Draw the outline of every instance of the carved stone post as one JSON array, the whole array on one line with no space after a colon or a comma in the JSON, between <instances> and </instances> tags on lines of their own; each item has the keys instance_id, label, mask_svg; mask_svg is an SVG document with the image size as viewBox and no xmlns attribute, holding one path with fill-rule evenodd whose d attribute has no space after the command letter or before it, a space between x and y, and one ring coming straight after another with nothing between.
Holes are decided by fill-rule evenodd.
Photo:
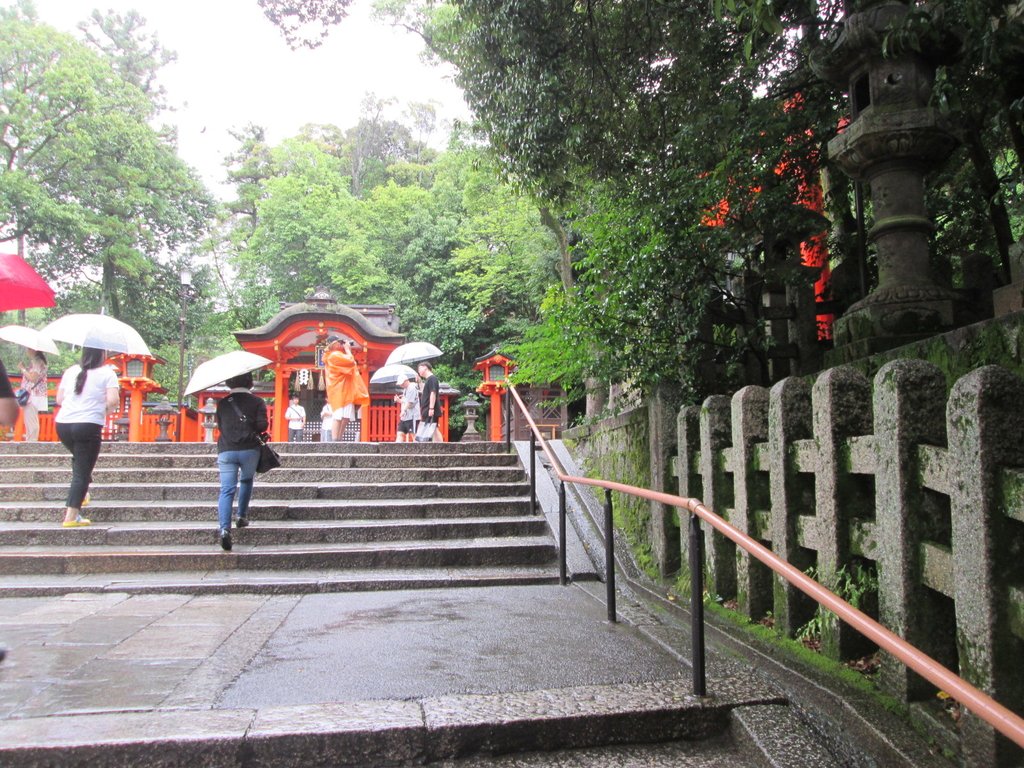
<instances>
[{"instance_id":1,"label":"carved stone post","mask_svg":"<svg viewBox=\"0 0 1024 768\"><path fill-rule=\"evenodd\" d=\"M647 410L649 434L650 489L668 493L673 456L672 451L675 441L675 409L672 404L671 392L663 388L658 388L649 399ZM679 531L675 510L671 506L651 501L650 506L650 534L654 558L663 577L676 573L680 568Z\"/></svg>"},{"instance_id":2,"label":"carved stone post","mask_svg":"<svg viewBox=\"0 0 1024 768\"><path fill-rule=\"evenodd\" d=\"M732 480L726 467L731 437L730 398L723 395L716 395L705 399L700 414L700 430L701 452L700 466L704 490L704 502L718 515L729 521L734 495ZM705 525L705 538L706 566L709 572L708 589L722 598L731 599L736 593L735 545L712 527Z\"/></svg>"},{"instance_id":3,"label":"carved stone post","mask_svg":"<svg viewBox=\"0 0 1024 768\"><path fill-rule=\"evenodd\" d=\"M773 386L769 395L768 430L771 506L770 529L773 552L803 571L815 563L813 553L800 545L798 532L801 518L813 518L815 507L814 472L801 472L796 454L797 441L811 442L813 435L810 385L802 378L787 378ZM814 616L817 604L781 577L774 577L774 605L775 627L791 638Z\"/></svg>"},{"instance_id":4,"label":"carved stone post","mask_svg":"<svg viewBox=\"0 0 1024 768\"><path fill-rule=\"evenodd\" d=\"M951 492L952 541L957 639L961 675L1013 711L1021 712L1024 704L1024 641L1012 631L1010 586L1021 581L1022 524L1008 517L999 475L1004 467L1024 467L1024 381L1003 368L988 366L976 370L957 381L951 392L946 414L952 475ZM999 768L1022 765L1024 752L992 729L988 724L967 712L961 721L965 764Z\"/></svg>"},{"instance_id":5,"label":"carved stone post","mask_svg":"<svg viewBox=\"0 0 1024 768\"><path fill-rule=\"evenodd\" d=\"M818 467L815 486L816 513L813 538L817 544L819 581L832 589L836 585L840 569L849 565L851 560L851 522L865 510L873 507L874 497L866 498L849 471L846 455L846 442L853 437L870 435L872 431L871 390L869 381L860 373L851 368L840 367L831 369L818 378L812 389L814 439L818 446ZM825 654L838 659L854 658L864 645L862 637L845 623L836 620L824 623L822 631L822 649Z\"/></svg>"},{"instance_id":6,"label":"carved stone post","mask_svg":"<svg viewBox=\"0 0 1024 768\"><path fill-rule=\"evenodd\" d=\"M924 585L921 575L924 569L921 552L923 542L943 542L949 519L936 501L922 487L923 468L917 448L922 444L942 448L945 444L945 379L937 367L920 360L898 360L883 366L875 378L874 406L876 446L878 461L876 476L876 511L879 575L879 618L884 625L942 663L955 666L955 658L951 658L951 626L943 631L947 600ZM886 691L908 702L933 696L933 687L888 654L882 654L882 677Z\"/></svg>"},{"instance_id":7,"label":"carved stone post","mask_svg":"<svg viewBox=\"0 0 1024 768\"><path fill-rule=\"evenodd\" d=\"M768 434L768 390L757 386L747 386L738 391L732 398L732 432L735 498L732 524L748 535L763 542L770 536L770 531L762 531L758 517L767 516L770 500L767 466L761 466L757 446L766 442ZM737 598L740 610L750 619L759 620L772 608L772 571L741 549L737 547Z\"/></svg>"}]
</instances>

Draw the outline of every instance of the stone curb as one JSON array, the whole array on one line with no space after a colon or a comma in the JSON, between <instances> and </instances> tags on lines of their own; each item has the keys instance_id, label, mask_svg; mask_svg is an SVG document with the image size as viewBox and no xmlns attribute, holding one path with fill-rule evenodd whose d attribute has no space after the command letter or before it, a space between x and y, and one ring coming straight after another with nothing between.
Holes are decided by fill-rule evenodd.
<instances>
[{"instance_id":1,"label":"stone curb","mask_svg":"<svg viewBox=\"0 0 1024 768\"><path fill-rule=\"evenodd\" d=\"M727 694L701 699L686 693L690 681L681 678L645 683L607 685L500 694L444 696L410 701L366 701L309 706L222 710L178 710L91 714L0 721L0 762L8 768L66 767L103 765L108 768L183 766L302 767L404 765L481 754L705 738L724 732L730 725L729 712L737 707L784 702L779 698L753 688L748 680L734 679L724 686Z\"/></svg>"}]
</instances>

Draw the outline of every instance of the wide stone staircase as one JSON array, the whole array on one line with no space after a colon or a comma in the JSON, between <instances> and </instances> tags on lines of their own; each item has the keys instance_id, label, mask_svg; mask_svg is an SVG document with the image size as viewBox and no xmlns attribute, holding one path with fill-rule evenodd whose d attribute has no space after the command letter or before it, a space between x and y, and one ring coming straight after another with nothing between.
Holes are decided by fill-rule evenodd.
<instances>
[{"instance_id":1,"label":"wide stone staircase","mask_svg":"<svg viewBox=\"0 0 1024 768\"><path fill-rule=\"evenodd\" d=\"M530 509L529 486L518 458L494 444L281 444L283 466L257 478L250 511L252 526L233 530L234 550L225 553L218 545L216 508L219 482L213 445L106 443L94 471L90 503L83 513L94 522L89 528L65 529L59 525L70 476L70 456L58 443L0 443L0 571L8 597L78 592L301 593L481 585L549 583L557 580L556 546L544 518Z\"/></svg>"}]
</instances>

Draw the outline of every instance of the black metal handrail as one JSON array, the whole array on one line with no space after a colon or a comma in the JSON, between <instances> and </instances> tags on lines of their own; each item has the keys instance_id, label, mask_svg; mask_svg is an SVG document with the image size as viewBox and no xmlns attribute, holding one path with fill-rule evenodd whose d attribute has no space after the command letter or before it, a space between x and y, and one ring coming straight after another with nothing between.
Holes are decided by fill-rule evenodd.
<instances>
[{"instance_id":1,"label":"black metal handrail","mask_svg":"<svg viewBox=\"0 0 1024 768\"><path fill-rule=\"evenodd\" d=\"M757 541L733 526L713 512L698 499L688 498L605 480L568 475L534 422L513 384L508 384L508 391L512 397L506 397L507 447L511 447L511 399L515 400L531 429L531 457L537 439L561 484L559 491L559 535L560 583L565 584L566 558L565 531L565 483L602 487L605 492L605 536L609 621L615 621L614 594L614 561L611 492L616 491L684 510L689 513L689 564L691 575L691 629L693 652L693 693L699 696L706 696L703 594L703 536L699 522L703 520L797 588L921 676L944 691L1017 745L1024 747L1024 719L1010 710L835 594Z\"/></svg>"}]
</instances>

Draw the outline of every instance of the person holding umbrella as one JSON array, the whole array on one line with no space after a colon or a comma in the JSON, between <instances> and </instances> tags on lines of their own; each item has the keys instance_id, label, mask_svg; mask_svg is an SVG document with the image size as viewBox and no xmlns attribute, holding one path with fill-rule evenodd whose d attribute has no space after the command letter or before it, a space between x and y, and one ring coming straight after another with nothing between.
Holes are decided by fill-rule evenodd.
<instances>
[{"instance_id":1,"label":"person holding umbrella","mask_svg":"<svg viewBox=\"0 0 1024 768\"><path fill-rule=\"evenodd\" d=\"M58 437L72 457L72 477L66 500L66 507L63 526L69 528L89 525L91 521L81 516L81 509L86 498L101 445L101 433L108 413L116 411L119 405L119 382L113 370L105 364L106 350L84 347L82 353L80 363L69 367L64 373L57 390L56 403L61 407L55 419Z\"/></svg>"},{"instance_id":2,"label":"person holding umbrella","mask_svg":"<svg viewBox=\"0 0 1024 768\"><path fill-rule=\"evenodd\" d=\"M24 442L37 442L39 435L39 413L48 411L47 386L48 367L45 355L41 350L28 349L28 366L22 361L20 368L22 375L21 387L29 393L29 399L22 407L24 422Z\"/></svg>"},{"instance_id":3,"label":"person holding umbrella","mask_svg":"<svg viewBox=\"0 0 1024 768\"><path fill-rule=\"evenodd\" d=\"M342 337L337 335L332 335L327 337L327 353L324 359L327 397L333 413L332 436L334 442L341 442L347 423L355 417L355 405L369 405L369 397L366 384L359 373L358 364L349 347L353 342L346 345Z\"/></svg>"},{"instance_id":4,"label":"person holding umbrella","mask_svg":"<svg viewBox=\"0 0 1024 768\"><path fill-rule=\"evenodd\" d=\"M220 487L218 503L219 541L223 551L232 550L231 526L232 508L237 491L237 509L236 528L245 528L248 524L248 513L260 451L260 444L257 436L265 432L269 425L266 405L263 399L252 394L254 380L251 371L227 379L225 383L230 389L228 396L221 399L216 408L216 419L220 433L217 446Z\"/></svg>"}]
</instances>

